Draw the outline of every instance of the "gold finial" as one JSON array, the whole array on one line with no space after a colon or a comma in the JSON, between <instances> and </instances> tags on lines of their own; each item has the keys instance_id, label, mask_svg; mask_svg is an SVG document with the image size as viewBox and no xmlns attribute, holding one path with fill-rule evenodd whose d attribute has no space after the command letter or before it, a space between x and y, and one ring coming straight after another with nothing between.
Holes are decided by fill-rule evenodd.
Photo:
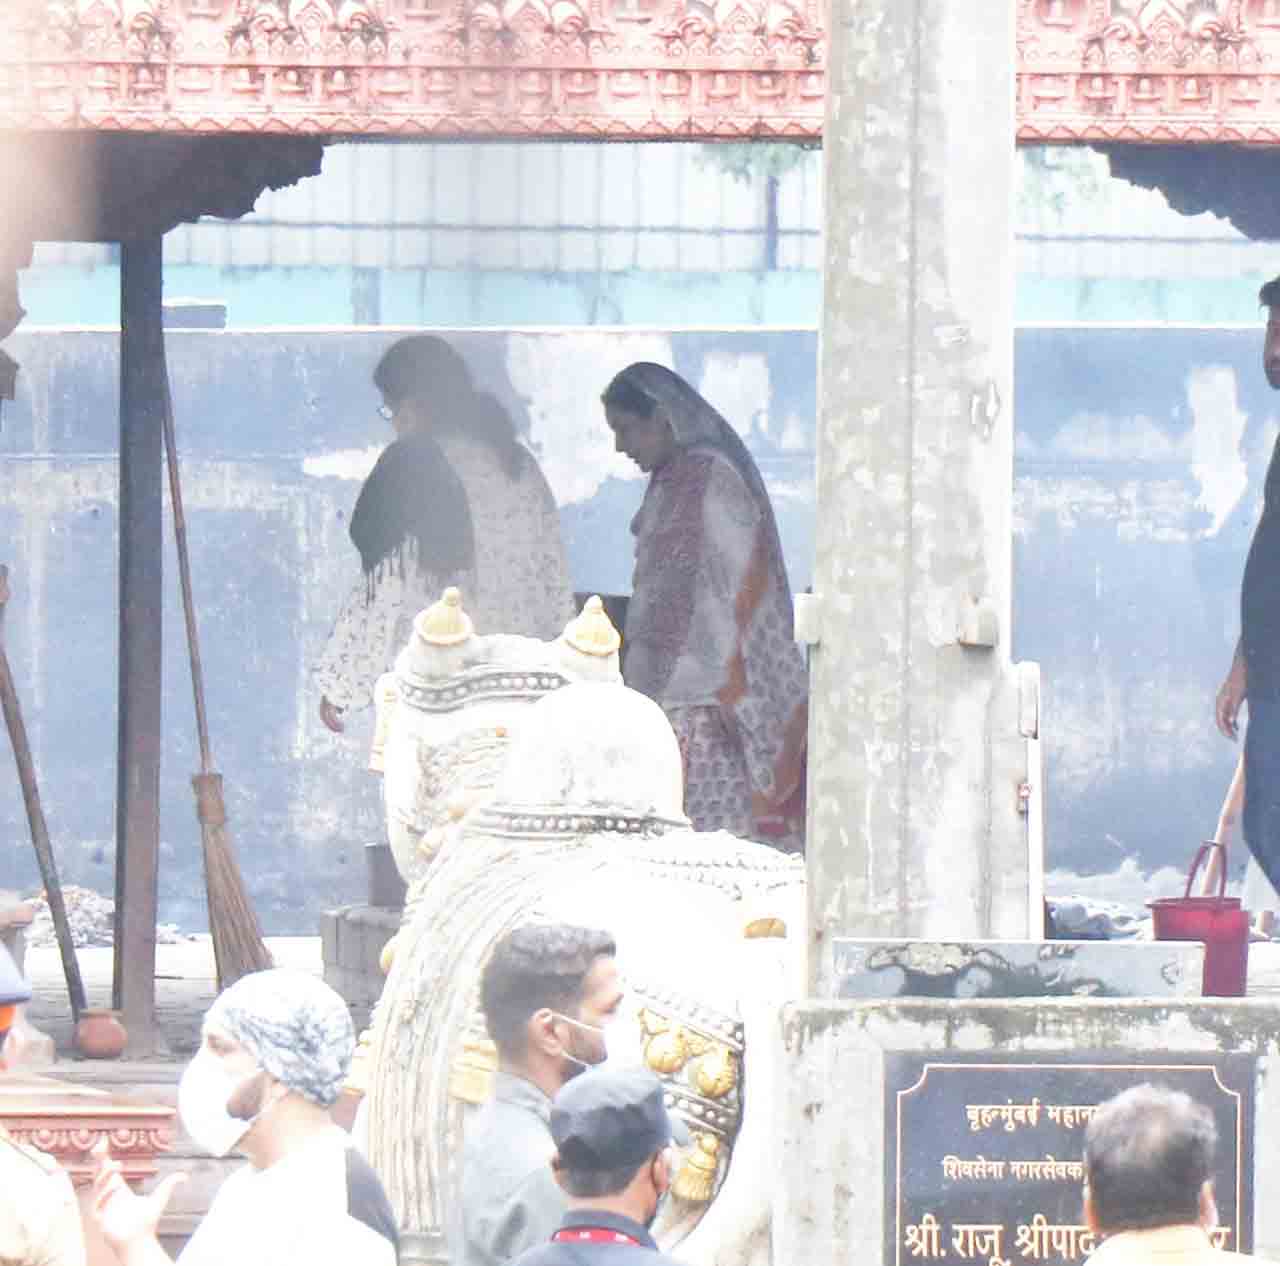
<instances>
[{"instance_id":1,"label":"gold finial","mask_svg":"<svg viewBox=\"0 0 1280 1266\"><path fill-rule=\"evenodd\" d=\"M695 1146L672 1183L673 1194L679 1199L693 1203L705 1203L712 1197L719 1164L720 1142L715 1136L699 1132L693 1135Z\"/></svg>"},{"instance_id":2,"label":"gold finial","mask_svg":"<svg viewBox=\"0 0 1280 1266\"><path fill-rule=\"evenodd\" d=\"M453 586L446 588L440 600L418 614L414 622L415 632L425 642L434 646L450 646L466 641L474 635L473 623L463 608L460 590Z\"/></svg>"},{"instance_id":3,"label":"gold finial","mask_svg":"<svg viewBox=\"0 0 1280 1266\"><path fill-rule=\"evenodd\" d=\"M606 657L615 653L621 645L621 637L605 611L602 599L597 595L592 595L586 602L581 613L566 626L563 637L569 645L583 654L599 657Z\"/></svg>"}]
</instances>

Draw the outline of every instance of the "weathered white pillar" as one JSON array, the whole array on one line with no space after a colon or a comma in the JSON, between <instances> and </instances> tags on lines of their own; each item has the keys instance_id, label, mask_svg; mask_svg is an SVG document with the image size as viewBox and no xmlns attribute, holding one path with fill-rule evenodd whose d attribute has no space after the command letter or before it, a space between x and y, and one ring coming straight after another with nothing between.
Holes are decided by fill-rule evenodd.
<instances>
[{"instance_id":1,"label":"weathered white pillar","mask_svg":"<svg viewBox=\"0 0 1280 1266\"><path fill-rule=\"evenodd\" d=\"M1039 902L1027 827L1027 730L1034 730L1034 711L1009 656L1011 595L1013 187L1014 169L1014 4L991 0L833 0L826 131L826 272L822 332L812 698L809 825L811 981L820 995L831 982L830 939L839 936L1037 936Z\"/></svg>"}]
</instances>

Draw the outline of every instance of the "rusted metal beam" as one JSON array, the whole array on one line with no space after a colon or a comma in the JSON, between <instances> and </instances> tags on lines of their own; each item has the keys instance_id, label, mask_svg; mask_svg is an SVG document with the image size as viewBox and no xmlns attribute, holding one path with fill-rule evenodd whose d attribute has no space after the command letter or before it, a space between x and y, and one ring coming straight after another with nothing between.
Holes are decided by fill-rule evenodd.
<instances>
[{"instance_id":1,"label":"rusted metal beam","mask_svg":"<svg viewBox=\"0 0 1280 1266\"><path fill-rule=\"evenodd\" d=\"M129 1034L129 1054L140 1056L157 1051L161 1044L155 1009L155 974L159 839L159 788L162 704L163 416L166 374L162 322L162 238L157 235L122 243L121 260L118 733L115 949L113 995Z\"/></svg>"}]
</instances>

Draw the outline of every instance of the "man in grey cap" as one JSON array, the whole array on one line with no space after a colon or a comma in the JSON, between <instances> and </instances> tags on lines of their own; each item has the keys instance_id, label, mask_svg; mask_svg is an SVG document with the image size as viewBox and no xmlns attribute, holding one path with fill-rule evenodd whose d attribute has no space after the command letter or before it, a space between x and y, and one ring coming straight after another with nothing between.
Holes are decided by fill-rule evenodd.
<instances>
[{"instance_id":1,"label":"man in grey cap","mask_svg":"<svg viewBox=\"0 0 1280 1266\"><path fill-rule=\"evenodd\" d=\"M673 1179L672 1142L687 1142L687 1131L666 1112L661 1082L647 1070L615 1071L603 1068L590 1070L563 1086L553 1102L550 1124L557 1151L551 1163L556 1179L568 1196L569 1209L548 1243L534 1248L515 1259L515 1266L677 1266L673 1259L660 1252L649 1231Z\"/></svg>"},{"instance_id":2,"label":"man in grey cap","mask_svg":"<svg viewBox=\"0 0 1280 1266\"><path fill-rule=\"evenodd\" d=\"M354 1029L345 1003L327 984L305 972L277 969L247 975L220 994L204 1018L201 1046L179 1083L178 1107L184 1127L197 1144L215 1156L241 1151L250 1163L225 1180L203 1221L179 1257L183 1266L276 1266L285 1261L305 1261L310 1266L394 1266L399 1253L395 1219L379 1180L330 1116L354 1052ZM103 1152L94 1181L93 1210L100 1227L124 1266L167 1266L169 1259L156 1238L158 1223L179 1175L166 1179L148 1196L136 1196L124 1183L118 1164Z\"/></svg>"},{"instance_id":3,"label":"man in grey cap","mask_svg":"<svg viewBox=\"0 0 1280 1266\"><path fill-rule=\"evenodd\" d=\"M51 1157L17 1141L0 1124L0 1263L15 1266L84 1266L85 1251L78 1207L70 1180ZM17 1062L13 1033L21 1006L29 1000L31 991L5 947L0 944L0 1074Z\"/></svg>"}]
</instances>

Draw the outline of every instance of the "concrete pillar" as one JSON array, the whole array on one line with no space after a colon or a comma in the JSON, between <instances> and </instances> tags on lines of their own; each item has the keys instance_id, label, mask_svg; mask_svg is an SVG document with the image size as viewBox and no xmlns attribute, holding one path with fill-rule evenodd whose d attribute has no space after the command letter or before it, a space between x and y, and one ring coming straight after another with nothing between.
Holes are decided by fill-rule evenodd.
<instances>
[{"instance_id":1,"label":"concrete pillar","mask_svg":"<svg viewBox=\"0 0 1280 1266\"><path fill-rule=\"evenodd\" d=\"M809 811L811 981L818 995L830 984L830 940L836 936L1020 937L1040 935L1025 811L1028 743L1019 728L1019 674L1010 661L1012 448L1012 345L1015 5L957 0L838 0L832 5L826 134L826 271L822 330ZM1023 728L1034 730L1034 710L1023 692Z\"/></svg>"}]
</instances>

